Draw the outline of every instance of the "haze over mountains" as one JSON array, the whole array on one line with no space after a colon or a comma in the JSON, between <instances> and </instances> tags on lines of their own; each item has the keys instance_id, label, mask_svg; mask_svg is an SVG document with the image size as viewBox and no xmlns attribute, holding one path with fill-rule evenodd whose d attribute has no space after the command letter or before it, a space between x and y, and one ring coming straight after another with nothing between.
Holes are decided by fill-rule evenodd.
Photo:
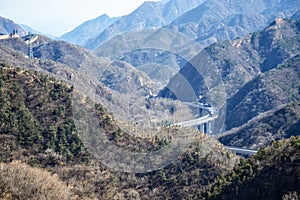
<instances>
[{"instance_id":1,"label":"haze over mountains","mask_svg":"<svg viewBox=\"0 0 300 200\"><path fill-rule=\"evenodd\" d=\"M0 198L13 199L25 197L32 198L42 195L38 192L46 183L38 183L37 173L43 174L49 182L56 181L67 193L59 193L60 198L87 199L273 199L298 199L300 189L299 163L300 151L300 0L170 0L157 2L146 2L131 14L116 19L103 15L88 21L62 36L63 41L36 34L29 34L17 24L8 19L0 18L0 136L0 181L7 184L0 184ZM112 144L129 152L120 156L129 162L119 163L121 167L132 165L141 171L121 171L99 156L114 161L119 160L114 151L97 155L103 144ZM209 117L217 117L210 125L213 137L200 131L209 131L208 124L203 129L199 126L188 128L182 127L177 123L203 119ZM138 158L130 159L130 152L137 156L148 152L152 155L167 148L168 154L148 158L145 166L136 165ZM258 150L257 154L246 159L233 154L227 147L242 148L246 151ZM78 126L78 122L88 128L93 116L96 120L95 126L101 129L101 134ZM33 173L18 184L19 177L28 172ZM34 169L41 168L55 175L55 179L49 174ZM20 174L12 173L9 168L18 169ZM179 152L178 157L168 160L171 155ZM52 185L48 191L61 191ZM30 191L24 186L31 179ZM185 145L174 148L177 143ZM21 164L13 160L19 160L27 165ZM21 36L9 35L16 32ZM166 164L157 168L161 162Z\"/></svg>"},{"instance_id":2,"label":"haze over mountains","mask_svg":"<svg viewBox=\"0 0 300 200\"><path fill-rule=\"evenodd\" d=\"M276 1L276 3L265 0L257 0L254 5L252 0L246 1L204 0L192 1L173 0L166 2L146 2L132 13L122 17L109 26L105 24L102 26L104 30L98 31L88 31L88 28L84 24L76 29L84 29L88 32L94 32L89 36L90 41L85 40L79 43L89 49L95 49L99 46L118 34L135 29L140 29L150 27L164 27L176 32L183 33L196 40L204 47L215 42L227 39L233 39L237 37L243 36L251 32L256 31L264 27L278 17L291 17L296 11L300 9L297 1ZM98 24L93 25L97 27Z\"/></svg>"},{"instance_id":3,"label":"haze over mountains","mask_svg":"<svg viewBox=\"0 0 300 200\"><path fill-rule=\"evenodd\" d=\"M261 0L257 1L254 5L252 1L229 1L217 0L195 1L187 1L173 0L166 3L162 2L146 2L131 14L122 17L118 20L107 27L94 38L90 37L90 40L85 44L83 46L93 50L94 53L101 57L107 57L111 59L116 59L115 52L119 52L122 47L128 48L132 43L126 35L131 34L136 34L130 32L139 29L144 29L148 27L155 27L169 30L174 34L184 34L197 42L200 48L204 48L214 42L233 39L237 37L242 37L252 32L262 29L273 21L278 17L290 17L297 12L300 8L296 1L288 2L284 1L272 2ZM132 61L132 65L141 70L156 80L162 85L166 83L184 64L181 60L171 63L170 67L154 65L149 63L149 59L145 59L137 65L137 63L133 64L133 58L139 52L133 52L130 56L130 52L126 52L126 58L128 62ZM166 42L167 40L161 36L156 39L165 42L165 49L175 49L171 46L177 41ZM166 76L162 77L157 71L165 71ZM155 50L148 50L149 55L153 55ZM114 35L125 33L124 39L121 35L114 37ZM145 51L140 54L147 54ZM173 57L169 53L168 56ZM125 58L120 57L121 60Z\"/></svg>"},{"instance_id":4,"label":"haze over mountains","mask_svg":"<svg viewBox=\"0 0 300 200\"><path fill-rule=\"evenodd\" d=\"M171 0L166 3L160 2L154 2L148 1L144 3L132 13L121 18L102 32L99 33L97 37L93 38L85 44L85 47L89 49L94 49L98 46L117 34L127 31L135 29L140 29L150 27L160 27L169 23L174 19L182 14L187 11L203 2L203 0Z\"/></svg>"},{"instance_id":5,"label":"haze over mountains","mask_svg":"<svg viewBox=\"0 0 300 200\"><path fill-rule=\"evenodd\" d=\"M73 30L72 31L61 36L61 38L68 42L82 46L84 46L88 40L96 37L99 33L103 31L112 24L120 18L110 18L108 15L104 14L92 20L90 20L84 23L77 27Z\"/></svg>"}]
</instances>

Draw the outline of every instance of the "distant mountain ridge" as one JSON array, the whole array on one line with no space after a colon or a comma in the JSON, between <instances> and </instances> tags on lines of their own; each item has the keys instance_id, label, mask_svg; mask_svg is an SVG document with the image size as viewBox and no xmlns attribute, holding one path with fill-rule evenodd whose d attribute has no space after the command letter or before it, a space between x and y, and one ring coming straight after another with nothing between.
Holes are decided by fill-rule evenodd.
<instances>
[{"instance_id":1,"label":"distant mountain ridge","mask_svg":"<svg viewBox=\"0 0 300 200\"><path fill-rule=\"evenodd\" d=\"M205 0L171 0L167 2L153 2L149 1L145 2L138 8L135 11L128 15L124 16L118 20L101 33L94 39L91 40L86 43L85 47L92 50L109 39L117 34L134 29L138 29L150 27L160 27L169 23L176 18L185 12L195 7Z\"/></svg>"},{"instance_id":2,"label":"distant mountain ridge","mask_svg":"<svg viewBox=\"0 0 300 200\"><path fill-rule=\"evenodd\" d=\"M87 41L94 38L109 26L119 19L119 17L114 17L112 18L107 15L108 14L104 14L96 18L85 22L77 27L73 30L61 36L62 39L68 42L82 46L84 46Z\"/></svg>"},{"instance_id":3,"label":"distant mountain ridge","mask_svg":"<svg viewBox=\"0 0 300 200\"><path fill-rule=\"evenodd\" d=\"M259 30L278 17L291 17L296 11L300 9L300 0L278 0L274 1L266 0L258 0L254 2L251 0L240 1L242 0L184 0L169 0L156 2L146 1L138 8L130 14L113 20L109 23L105 23L102 29L94 29L96 19L88 21L78 27L72 31L63 35L62 38L69 42L80 45L92 50L107 41L114 36L123 32L135 29L140 29L150 27L160 27L164 26L172 30L186 34L199 42L205 47L215 42L227 39L233 39L237 37L243 36L251 32ZM84 32L93 33L92 37L85 34ZM98 20L107 17L106 15L101 15ZM77 34L84 38L78 38Z\"/></svg>"},{"instance_id":4,"label":"distant mountain ridge","mask_svg":"<svg viewBox=\"0 0 300 200\"><path fill-rule=\"evenodd\" d=\"M257 31L265 27L269 23L279 17L288 18L292 16L296 11L300 9L300 0L291 0L287 1L283 0L272 1L266 0L257 0L254 2L251 0L240 1L240 0L207 0L195 8L185 13L173 21L165 27L177 32L183 33L196 40L205 47L215 42L226 40L231 40L237 37L242 37L252 32Z\"/></svg>"},{"instance_id":5,"label":"distant mountain ridge","mask_svg":"<svg viewBox=\"0 0 300 200\"><path fill-rule=\"evenodd\" d=\"M182 35L182 33L189 37L193 41L199 45L199 51L211 44L219 41L230 40L238 37L242 37L252 32L260 30L267 26L275 17L282 16L290 16L300 9L300 1L299 5L292 2L291 6L283 0L276 1L276 3L265 0L257 0L255 3L251 0L239 1L241 0L232 0L228 1L222 0L206 0L202 2L191 2L190 6L180 1L173 0L166 3L165 8L158 3L153 6L151 2L147 2L128 17L120 19L120 24L117 22L103 32L98 38L100 43L105 42L99 45L96 40L90 41L93 46L93 52L100 57L111 57L122 52L122 48L129 49L135 39L127 39L126 34L135 34L128 31L125 34L112 37L111 36L118 33L114 30L121 31L119 28L130 29L135 26L146 32L148 30L143 26L138 26L138 21L142 19L139 13L149 10L146 16L152 19L162 15L157 15L161 10L159 9L164 9L163 13L163 18L159 17L155 22L156 23L162 19L166 21L178 15L177 8L179 7L187 11L178 16L160 29L161 31L168 30L174 35ZM136 52L131 54L127 53L126 57L126 61L147 73L151 77L161 82L163 86L183 65L180 63L175 63L171 61L168 63L165 61L157 62L152 65L147 65L149 60L145 59L136 66L135 58L146 58L154 54L148 50L141 53ZM166 48L171 44L176 44L175 47L180 39L167 43L168 39L163 37L163 34L157 34L156 40L166 44ZM162 77L157 71L161 69L168 76ZM133 21L125 28L128 19ZM157 13L153 18L154 8ZM167 67L161 66L162 62ZM192 7L198 3L198 6Z\"/></svg>"},{"instance_id":6,"label":"distant mountain ridge","mask_svg":"<svg viewBox=\"0 0 300 200\"><path fill-rule=\"evenodd\" d=\"M0 16L0 34L4 35L13 33L13 31L17 31L20 36L23 36L27 34L25 30L19 25L12 21L12 20L4 18Z\"/></svg>"}]
</instances>

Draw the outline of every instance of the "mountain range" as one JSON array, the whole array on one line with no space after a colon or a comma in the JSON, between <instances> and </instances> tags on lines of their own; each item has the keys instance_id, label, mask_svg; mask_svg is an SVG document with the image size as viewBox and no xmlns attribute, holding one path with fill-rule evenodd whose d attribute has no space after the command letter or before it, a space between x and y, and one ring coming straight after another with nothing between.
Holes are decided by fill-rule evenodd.
<instances>
[{"instance_id":1,"label":"mountain range","mask_svg":"<svg viewBox=\"0 0 300 200\"><path fill-rule=\"evenodd\" d=\"M154 31L146 28L153 27L159 28L157 32L164 32L169 31L174 35L179 36L173 40L168 39L162 34L157 34L156 42L158 40L165 44L164 49L175 49L182 38L182 34L186 35L191 41L195 41L199 46L197 52L215 42L226 40L231 40L238 37L243 37L252 32L262 29L273 21L278 17L284 17L289 18L300 9L299 5L295 1L291 2L286 2L282 0L274 3L263 0L259 0L254 5L252 1L241 1L205 0L207 1L187 2L183 3L189 6L182 6L182 2L178 1L170 1L165 4L158 2L148 2L144 4L131 14L121 18L105 30L95 39L90 40L90 44L87 43L86 47L93 50L95 54L101 57L108 57L111 59L125 59L119 54L123 53L122 48L131 49L127 47L138 43L142 49L147 41L147 36ZM161 63L150 63L148 58L138 64L133 60L137 57L150 57L155 54L155 50L150 48L126 53L126 61L137 68L141 70L160 83L160 85L164 85L186 62L170 60L168 65L160 65ZM140 21L144 21L149 18L156 19L154 24L149 22L144 26L140 26ZM170 11L166 12L171 13L177 11L178 7L182 8L182 12L177 12L177 15L165 15L166 9ZM141 42L132 42L137 38L146 38ZM157 71L165 71L166 76L162 77ZM155 12L147 7L155 6ZM164 52L170 57L174 56L168 52ZM144 12L148 10L147 15L139 14ZM139 36L135 35L137 31L141 31ZM115 55L120 55L120 58L116 58ZM161 15L160 10L164 10ZM140 56L137 52L142 52ZM189 49L187 52L193 52ZM147 31L151 33L143 33ZM167 16L173 16L172 18Z\"/></svg>"},{"instance_id":2,"label":"mountain range","mask_svg":"<svg viewBox=\"0 0 300 200\"><path fill-rule=\"evenodd\" d=\"M226 40L230 40L235 38L244 36L250 33L261 29L278 17L289 18L299 9L299 2L295 1L278 1L275 3L263 0L259 0L254 3L250 0L243 1L235 0L231 1L219 0L208 0L191 10L176 19L169 25L166 27L178 32L183 33L196 40L205 47L208 45L218 41Z\"/></svg>"},{"instance_id":3,"label":"mountain range","mask_svg":"<svg viewBox=\"0 0 300 200\"><path fill-rule=\"evenodd\" d=\"M248 35L244 38L238 38L234 40L216 43L206 48L197 56L190 61L192 63L197 63L205 52L222 71L219 72L225 85L228 99L233 95L246 83L258 75L258 73L266 72L274 68L279 64L283 63L287 59L296 55L299 50L299 36L298 21L293 21L279 18L262 31L253 33ZM191 73L187 73L184 71L191 71L190 68L198 65L194 65L188 64L178 72L184 75L188 81L190 76L195 78L195 74ZM191 85L196 88L197 86ZM274 55L278 55L275 58Z\"/></svg>"},{"instance_id":4,"label":"mountain range","mask_svg":"<svg viewBox=\"0 0 300 200\"><path fill-rule=\"evenodd\" d=\"M118 18L111 18L105 15L87 22L63 36L65 41L51 39L46 36L26 33L20 26L8 19L0 18L0 33L9 34L18 30L20 37L0 37L0 184L0 199L38 198L83 199L294 199L299 198L300 100L300 35L299 0L245 0L166 0L158 2L146 2L131 14ZM131 153L155 152L168 147L175 142L186 143L186 148L169 149L171 153L179 151L181 155L163 166L150 171L120 171L98 158L102 156L111 160L119 158L108 149L107 155L98 155L94 152L105 143L110 143ZM174 123L203 117L203 107L211 107L205 115L218 115L218 119L212 123L213 137L191 128L184 128ZM232 147L258 151L247 159L233 154L228 148ZM81 130L77 122L88 128L90 116L96 117L95 127L101 128L102 134ZM169 155L147 160L154 167L168 159ZM133 158L132 163L124 162L121 166L131 164L139 170ZM128 153L120 155L128 162ZM94 114L84 113L82 107ZM92 51L80 46L86 44ZM97 29L91 30L96 23ZM195 104L197 109L191 109Z\"/></svg>"},{"instance_id":5,"label":"mountain range","mask_svg":"<svg viewBox=\"0 0 300 200\"><path fill-rule=\"evenodd\" d=\"M179 80L186 80L186 83L192 87L196 97L201 96L209 95L209 91L214 89L208 87L210 78L221 78L227 101L225 109L226 111L225 130L229 130L235 127L241 126L261 113L274 109L283 104L294 102L299 102L299 81L298 70L299 66L297 61L300 48L299 31L299 20L295 21L279 18L262 31L247 35L244 39L240 38L232 41L227 41L214 44L208 47L201 53L180 70L178 74L174 76L166 87L159 92L158 96L163 97L181 98L176 96L173 91L179 94L184 93L185 86L177 84ZM198 69L204 69L198 64L201 62L207 63L203 58L203 54L207 54L214 64L214 69L218 70L217 74L203 76ZM187 101L195 101L192 99L181 99ZM259 133L252 133L257 135L257 139L260 137ZM246 137L241 140L248 141ZM262 146L266 143L262 141ZM267 141L270 141L270 137Z\"/></svg>"},{"instance_id":6,"label":"mountain range","mask_svg":"<svg viewBox=\"0 0 300 200\"><path fill-rule=\"evenodd\" d=\"M276 92L277 98L273 100L274 94L266 94L270 96L262 96L258 99L259 94L253 93L255 91L261 91L254 87L262 87L256 84L261 76L276 68L279 65L296 55L299 50L299 36L298 21L292 21L279 18L262 31L247 35L244 39L240 38L232 41L226 41L214 44L208 47L204 50L221 70L219 74L222 79L226 91L227 99L225 126L225 130L229 130L233 128L241 126L261 113L274 109L281 104L285 104L297 99L297 86L290 87L296 92L292 95L283 93L290 90ZM180 69L179 73L172 79L167 87L159 92L158 97L171 97L170 88L178 92L180 89L172 88L173 82L178 82L177 77L183 75L184 79L188 80L197 96L203 96L207 89L206 84L201 75L195 72L193 63L197 63L203 54L201 53L189 62L181 58L171 57L163 52L154 52L150 54L146 51L142 60L136 61L133 57L138 57L142 51L133 52L124 55L117 61L102 60L84 48L61 41L55 41L41 35L32 45L33 56L46 62L49 60L63 64L77 70L88 70L88 73L101 82L110 91L105 93L118 92L117 96L122 94L126 95L130 94L135 88L144 87L146 92L146 96L156 91L155 80L167 82L166 77L170 78ZM21 39L5 40L0 41L1 44L26 55L28 54L28 47L26 43ZM177 21L183 20L190 12L192 13L206 5L216 5L216 8L220 7L219 2L215 1L213 4L209 1L207 1L178 18ZM257 101L266 102L264 98L270 98L268 107L264 102L262 108L257 105L251 109ZM171 60L176 67L175 70L164 67L169 65ZM118 46L111 41L107 45L105 49L107 50L113 46ZM161 67L167 68L163 74L159 75ZM161 54L161 58L158 57L153 60L153 56ZM156 38L148 35L148 41ZM291 81L287 79L285 85L288 85ZM200 19L190 18L192 22ZM249 13L258 11L253 8ZM152 64L154 62L163 64L162 65ZM270 11L266 11L263 9L265 13L273 13ZM154 35L158 32L154 29L153 33ZM238 5L237 8L232 7L231 10L238 9ZM187 64L181 68L178 63L182 65ZM99 18L108 18L105 15ZM74 72L65 72L70 75ZM245 96L245 93L249 95L254 94L251 96ZM209 9L205 9L202 11L209 11ZM139 71L143 69L146 73ZM167 62L163 63L162 60L166 61L167 57ZM271 89L265 88L268 92ZM273 55L277 55L275 60ZM252 97L253 101L249 101Z\"/></svg>"},{"instance_id":7,"label":"mountain range","mask_svg":"<svg viewBox=\"0 0 300 200\"><path fill-rule=\"evenodd\" d=\"M217 41L221 41L227 39L232 39L243 36L251 32L259 30L278 17L291 17L294 13L300 9L298 1L287 1L279 0L275 3L267 0L259 0L254 3L250 0L245 1L233 0L235 1L215 0L191 0L187 1L177 0L172 0L167 2L146 2L132 13L122 17L109 26L102 31L96 32L84 46L89 49L95 49L116 35L128 31L136 29L141 29L149 27L162 27L170 29L175 32L183 33L196 40L204 47ZM87 26L83 25L77 28L83 29ZM86 31L90 28L85 28Z\"/></svg>"},{"instance_id":8,"label":"mountain range","mask_svg":"<svg viewBox=\"0 0 300 200\"><path fill-rule=\"evenodd\" d=\"M83 46L89 49L94 49L106 41L110 39L114 36L123 32L124 32L136 29L141 29L151 27L160 27L168 24L174 19L190 9L195 7L204 1L202 0L171 0L166 3L162 2L154 2L148 1L144 3L132 13L128 15L122 17L103 31L104 32L99 32L98 37L93 38Z\"/></svg>"}]
</instances>

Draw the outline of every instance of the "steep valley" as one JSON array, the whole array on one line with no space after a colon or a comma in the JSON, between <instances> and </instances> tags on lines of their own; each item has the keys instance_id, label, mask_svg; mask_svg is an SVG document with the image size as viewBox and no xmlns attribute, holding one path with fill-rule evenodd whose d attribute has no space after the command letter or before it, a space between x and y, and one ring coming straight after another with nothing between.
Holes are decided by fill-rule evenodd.
<instances>
[{"instance_id":1,"label":"steep valley","mask_svg":"<svg viewBox=\"0 0 300 200\"><path fill-rule=\"evenodd\" d=\"M54 39L38 34L28 33L13 21L0 17L0 199L6 200L23 199L121 199L258 199L277 200L300 199L300 37L299 0L165 0L153 2L145 2L133 12L124 16L113 18L105 14L81 24L61 38Z\"/></svg>"}]
</instances>

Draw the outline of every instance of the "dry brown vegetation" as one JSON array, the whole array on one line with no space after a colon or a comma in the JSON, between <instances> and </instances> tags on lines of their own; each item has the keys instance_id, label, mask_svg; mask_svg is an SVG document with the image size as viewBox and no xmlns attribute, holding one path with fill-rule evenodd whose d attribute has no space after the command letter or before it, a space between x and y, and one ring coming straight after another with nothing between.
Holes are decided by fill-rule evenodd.
<instances>
[{"instance_id":1,"label":"dry brown vegetation","mask_svg":"<svg viewBox=\"0 0 300 200\"><path fill-rule=\"evenodd\" d=\"M33 168L26 164L16 161L9 163L0 163L0 200L20 200L24 199L39 200L54 200L52 199L66 200L71 198L71 193L69 189L66 184L59 179L57 175L53 175L46 171L38 168Z\"/></svg>"}]
</instances>

